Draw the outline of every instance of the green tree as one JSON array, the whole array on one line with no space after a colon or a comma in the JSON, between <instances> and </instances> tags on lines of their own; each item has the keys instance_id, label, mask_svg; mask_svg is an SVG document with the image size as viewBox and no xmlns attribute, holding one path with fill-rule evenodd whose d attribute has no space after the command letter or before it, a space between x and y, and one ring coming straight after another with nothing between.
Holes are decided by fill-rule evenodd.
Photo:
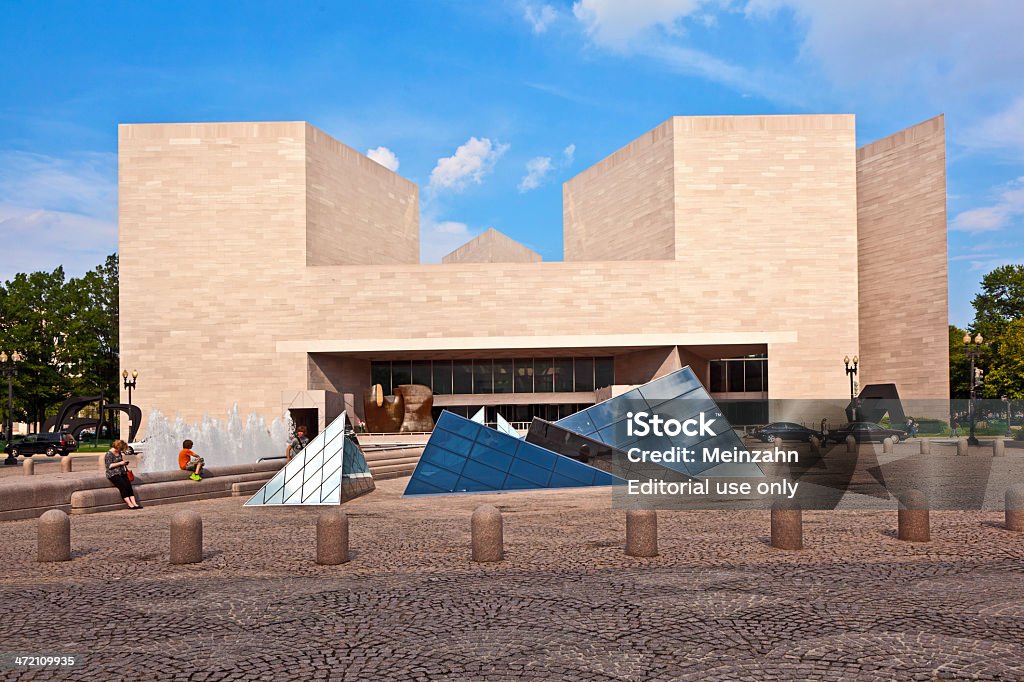
<instances>
[{"instance_id":1,"label":"green tree","mask_svg":"<svg viewBox=\"0 0 1024 682\"><path fill-rule=\"evenodd\" d=\"M45 420L48 408L66 397L69 387L68 378L61 371L58 348L60 343L62 322L60 312L63 302L65 278L63 269L59 267L51 272L19 273L3 287L3 294L0 298L0 316L3 320L0 341L0 349L20 351L26 358L18 366L18 376L15 380L15 392L14 419L32 422Z\"/></svg>"},{"instance_id":2,"label":"green tree","mask_svg":"<svg viewBox=\"0 0 1024 682\"><path fill-rule=\"evenodd\" d=\"M90 271L80 278L71 279L66 285L62 301L62 314L66 324L58 351L63 373L68 379L75 395L103 395L109 400L118 397L119 350L118 345L118 259L115 253L107 257L105 263Z\"/></svg>"},{"instance_id":3,"label":"green tree","mask_svg":"<svg viewBox=\"0 0 1024 682\"><path fill-rule=\"evenodd\" d=\"M50 272L19 273L0 287L0 350L20 351L26 358L18 367L18 376L14 382L14 419L41 423L54 414L58 405L69 396L104 394L109 400L118 396L118 257L111 254L104 263L81 277L66 281L62 267ZM6 414L6 394L2 403Z\"/></svg>"},{"instance_id":4,"label":"green tree","mask_svg":"<svg viewBox=\"0 0 1024 682\"><path fill-rule=\"evenodd\" d=\"M983 396L989 398L999 398L1006 395L1013 399L1024 399L1024 316L1008 323L997 337L993 339L989 347L987 368L981 390Z\"/></svg>"},{"instance_id":5,"label":"green tree","mask_svg":"<svg viewBox=\"0 0 1024 682\"><path fill-rule=\"evenodd\" d=\"M981 291L974 297L972 304L975 310L975 318L970 328L973 334L981 333L985 339L994 341L1011 322L1024 317L1024 265L1007 265L996 268L981 279Z\"/></svg>"},{"instance_id":6,"label":"green tree","mask_svg":"<svg viewBox=\"0 0 1024 682\"><path fill-rule=\"evenodd\" d=\"M970 364L965 355L964 350L963 337L967 332L953 325L949 325L949 375L950 397L956 399L965 399L970 397Z\"/></svg>"}]
</instances>

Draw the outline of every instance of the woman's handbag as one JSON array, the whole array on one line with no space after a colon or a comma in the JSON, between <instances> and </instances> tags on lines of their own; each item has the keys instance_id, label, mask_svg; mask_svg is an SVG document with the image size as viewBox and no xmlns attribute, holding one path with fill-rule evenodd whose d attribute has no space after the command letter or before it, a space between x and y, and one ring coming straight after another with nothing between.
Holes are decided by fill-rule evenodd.
<instances>
[{"instance_id":1,"label":"woman's handbag","mask_svg":"<svg viewBox=\"0 0 1024 682\"><path fill-rule=\"evenodd\" d=\"M135 479L135 477L132 471L126 467L125 471L129 482L133 482Z\"/></svg>"}]
</instances>

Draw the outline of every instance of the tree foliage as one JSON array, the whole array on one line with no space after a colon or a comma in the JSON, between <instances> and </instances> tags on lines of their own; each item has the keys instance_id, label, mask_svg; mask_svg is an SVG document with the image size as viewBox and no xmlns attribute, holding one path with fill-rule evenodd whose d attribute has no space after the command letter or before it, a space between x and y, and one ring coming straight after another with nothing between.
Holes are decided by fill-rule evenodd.
<instances>
[{"instance_id":1,"label":"tree foliage","mask_svg":"<svg viewBox=\"0 0 1024 682\"><path fill-rule=\"evenodd\" d=\"M14 420L41 422L55 411L58 404L71 395L95 395L101 393L112 399L118 393L118 258L111 254L104 263L79 278L66 279L63 269L59 267L51 272L20 273L0 286L0 350L20 352L25 358L17 367L18 374L14 381ZM2 402L5 415L7 399L4 394Z\"/></svg>"},{"instance_id":2,"label":"tree foliage","mask_svg":"<svg viewBox=\"0 0 1024 682\"><path fill-rule=\"evenodd\" d=\"M980 290L972 302L975 312L975 318L969 329L972 336L981 334L984 340L977 365L985 373L979 389L979 397L998 398L1005 396L1016 399L1024 398L1024 265L1004 265L993 270L982 278ZM950 393L953 398L969 397L969 364L964 357L963 331L950 325Z\"/></svg>"}]
</instances>

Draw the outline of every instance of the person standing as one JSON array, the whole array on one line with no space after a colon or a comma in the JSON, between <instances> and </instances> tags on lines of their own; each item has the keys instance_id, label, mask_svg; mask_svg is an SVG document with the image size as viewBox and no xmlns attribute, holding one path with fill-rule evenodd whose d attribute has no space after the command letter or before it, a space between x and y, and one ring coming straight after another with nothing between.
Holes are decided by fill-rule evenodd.
<instances>
[{"instance_id":1,"label":"person standing","mask_svg":"<svg viewBox=\"0 0 1024 682\"><path fill-rule=\"evenodd\" d=\"M105 472L108 479L119 491L129 509L142 509L141 505L137 502L131 481L128 476L128 462L126 458L126 454L128 447L126 441L118 439L113 442L111 448L104 456Z\"/></svg>"},{"instance_id":2,"label":"person standing","mask_svg":"<svg viewBox=\"0 0 1024 682\"><path fill-rule=\"evenodd\" d=\"M291 457L306 447L309 443L309 439L307 436L307 431L305 426L299 426L296 431L296 436L287 447L286 452L286 463L290 461Z\"/></svg>"}]
</instances>

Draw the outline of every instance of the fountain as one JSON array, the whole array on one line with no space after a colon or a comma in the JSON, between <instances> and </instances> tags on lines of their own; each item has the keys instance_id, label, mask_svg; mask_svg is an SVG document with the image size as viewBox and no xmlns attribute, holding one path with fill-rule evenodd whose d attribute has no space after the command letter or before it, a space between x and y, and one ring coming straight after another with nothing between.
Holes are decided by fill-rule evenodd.
<instances>
[{"instance_id":1,"label":"fountain","mask_svg":"<svg viewBox=\"0 0 1024 682\"><path fill-rule=\"evenodd\" d=\"M292 430L292 424L289 416L274 420L268 428L263 418L253 413L243 422L236 402L223 422L205 414L200 424L187 423L180 417L171 420L155 409L150 412L147 422L145 445L141 452L140 472L151 472L178 469L177 457L184 440L189 439L194 442L193 450L205 459L208 466L214 471L220 466L254 463L261 458L283 456Z\"/></svg>"}]
</instances>

